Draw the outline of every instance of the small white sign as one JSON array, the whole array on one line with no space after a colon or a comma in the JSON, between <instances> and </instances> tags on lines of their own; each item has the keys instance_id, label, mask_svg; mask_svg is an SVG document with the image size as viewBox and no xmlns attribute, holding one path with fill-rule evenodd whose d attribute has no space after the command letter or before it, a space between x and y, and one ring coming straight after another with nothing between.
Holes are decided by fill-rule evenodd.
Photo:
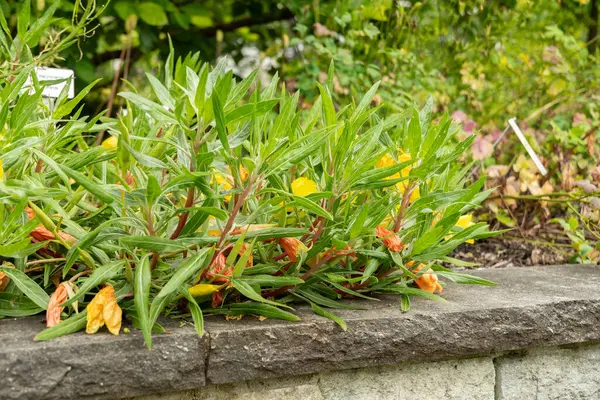
<instances>
[{"instance_id":1,"label":"small white sign","mask_svg":"<svg viewBox=\"0 0 600 400\"><path fill-rule=\"evenodd\" d=\"M69 98L73 98L75 94L74 83L74 71L69 69L63 69L43 67L36 67L34 71L39 82L62 80L62 82L43 87L42 96L52 98L57 98L67 83L69 85L67 97ZM30 94L33 90L32 80L30 76L24 86L30 88Z\"/></svg>"},{"instance_id":2,"label":"small white sign","mask_svg":"<svg viewBox=\"0 0 600 400\"><path fill-rule=\"evenodd\" d=\"M516 122L516 118L511 118L508 122L510 126L513 130L523 145L536 166L542 175L544 176L548 173L546 169L541 162L541 161L529 143L520 129Z\"/></svg>"}]
</instances>

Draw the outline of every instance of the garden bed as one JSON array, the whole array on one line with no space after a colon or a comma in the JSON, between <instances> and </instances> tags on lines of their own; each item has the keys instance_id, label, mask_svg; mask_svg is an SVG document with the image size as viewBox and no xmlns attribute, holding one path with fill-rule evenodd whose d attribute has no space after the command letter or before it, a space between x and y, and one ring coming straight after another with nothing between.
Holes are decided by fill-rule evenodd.
<instances>
[{"instance_id":1,"label":"garden bed","mask_svg":"<svg viewBox=\"0 0 600 400\"><path fill-rule=\"evenodd\" d=\"M460 246L453 252L452 256L464 261L476 263L489 268L518 267L542 265L556 265L568 262L568 255L553 248L547 245L535 243L535 240L519 239L508 239L501 237L480 240L472 244L464 244Z\"/></svg>"},{"instance_id":2,"label":"garden bed","mask_svg":"<svg viewBox=\"0 0 600 400\"><path fill-rule=\"evenodd\" d=\"M480 269L473 274L499 283L493 288L470 285L453 285L443 292L448 302L435 302L415 299L411 313L401 313L398 297L381 297L379 302L353 301L365 310L338 310L349 326L345 333L333 322L317 316L304 307L298 311L301 321L295 323L268 319L263 321L247 316L240 320L227 321L220 317L207 317L205 335L199 339L192 325L169 322L167 335L156 335L153 350L147 350L140 332L136 330L115 337L105 332L91 336L79 333L44 342L34 342L32 338L44 328L42 316L0 321L0 339L3 344L0 354L0 369L5 372L5 393L9 399L64 399L88 397L93 398L115 398L202 388L209 385L326 373L330 371L489 356L538 347L589 344L600 339L600 294L597 289L600 282L599 267L591 265L559 265L546 267ZM217 390L210 386L205 390Z\"/></svg>"}]
</instances>

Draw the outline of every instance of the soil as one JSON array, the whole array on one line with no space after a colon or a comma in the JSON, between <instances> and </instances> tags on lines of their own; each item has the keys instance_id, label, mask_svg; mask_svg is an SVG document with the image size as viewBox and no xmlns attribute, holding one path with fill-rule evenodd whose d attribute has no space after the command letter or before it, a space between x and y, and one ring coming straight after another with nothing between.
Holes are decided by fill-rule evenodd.
<instances>
[{"instance_id":1,"label":"soil","mask_svg":"<svg viewBox=\"0 0 600 400\"><path fill-rule=\"evenodd\" d=\"M534 244L525 240L506 239L496 237L479 240L473 244L461 244L450 256L465 261L481 264L480 266L470 268L478 268L485 267L490 268L513 267L522 267L538 265L552 265L568 263L568 255L564 254L549 246Z\"/></svg>"}]
</instances>

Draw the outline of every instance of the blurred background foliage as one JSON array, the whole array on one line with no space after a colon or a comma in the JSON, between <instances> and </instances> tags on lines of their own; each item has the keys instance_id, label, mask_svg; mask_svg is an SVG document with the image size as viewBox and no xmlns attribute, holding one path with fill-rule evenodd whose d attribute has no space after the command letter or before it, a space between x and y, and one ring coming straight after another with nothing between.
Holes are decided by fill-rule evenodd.
<instances>
[{"instance_id":1,"label":"blurred background foliage","mask_svg":"<svg viewBox=\"0 0 600 400\"><path fill-rule=\"evenodd\" d=\"M323 81L331 58L336 64L336 97L340 104L349 101L352 95L361 95L378 80L383 80L381 98L387 107L403 109L414 103L423 104L432 94L439 109L462 110L481 125L503 125L508 117L536 119L535 111L560 98L554 106L575 108L594 94L600 74L594 57L598 20L596 0L529 1L525 0L398 1L386 0L289 1L251 0L188 1L184 0L112 0L101 14L95 31L62 53L65 62L55 60L58 64L75 70L79 88L99 78L104 79L87 103L101 109L108 103L116 68L120 76L140 85L145 71L157 71L169 52L169 35L177 53L182 56L199 50L203 61L214 61L221 56L228 55L235 73L243 76L256 66L262 66L266 74L279 73L290 90L301 88L311 102L317 94L313 83L315 79ZM9 17L9 28L16 31L16 17L23 1L2 2L3 13ZM69 24L74 1L63 0L55 16L63 18L62 23ZM39 16L56 1L50 0L32 0L32 18ZM588 112L597 113L595 106Z\"/></svg>"}]
</instances>

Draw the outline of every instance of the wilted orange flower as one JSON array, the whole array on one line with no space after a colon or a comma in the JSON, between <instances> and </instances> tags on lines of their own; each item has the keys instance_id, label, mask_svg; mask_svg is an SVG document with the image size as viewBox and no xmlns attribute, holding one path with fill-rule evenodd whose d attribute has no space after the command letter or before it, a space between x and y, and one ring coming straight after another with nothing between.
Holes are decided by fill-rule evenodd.
<instances>
[{"instance_id":1,"label":"wilted orange flower","mask_svg":"<svg viewBox=\"0 0 600 400\"><path fill-rule=\"evenodd\" d=\"M93 334L97 332L99 328L106 325L111 334L118 335L120 330L122 318L122 310L117 303L113 287L108 285L100 290L88 305L86 308L87 310L87 318L86 333Z\"/></svg>"},{"instance_id":2,"label":"wilted orange flower","mask_svg":"<svg viewBox=\"0 0 600 400\"><path fill-rule=\"evenodd\" d=\"M299 249L306 250L306 246L302 242L295 238L281 238L279 241L280 246L281 246L287 255L290 261L295 262L297 261L298 251Z\"/></svg>"},{"instance_id":3,"label":"wilted orange flower","mask_svg":"<svg viewBox=\"0 0 600 400\"><path fill-rule=\"evenodd\" d=\"M218 253L212 262L206 275L207 279L214 279L215 282L227 282L228 280L223 277L217 275L225 275L225 269L227 268L226 263L226 258L223 253Z\"/></svg>"},{"instance_id":4,"label":"wilted orange flower","mask_svg":"<svg viewBox=\"0 0 600 400\"><path fill-rule=\"evenodd\" d=\"M29 236L40 242L50 240L56 240L54 233L45 228L43 224L40 224L30 232ZM59 231L59 235L66 243L70 244L74 244L77 240L73 236L63 231ZM25 210L29 220L31 220L36 217L34 210L27 206Z\"/></svg>"},{"instance_id":5,"label":"wilted orange flower","mask_svg":"<svg viewBox=\"0 0 600 400\"><path fill-rule=\"evenodd\" d=\"M426 273L415 279L415 282L419 288L430 293L434 293L436 289L441 293L443 289L439 282L436 274L430 273ZM424 266L424 264L420 264L417 268L415 268L414 272L419 272Z\"/></svg>"},{"instance_id":6,"label":"wilted orange flower","mask_svg":"<svg viewBox=\"0 0 600 400\"><path fill-rule=\"evenodd\" d=\"M396 233L392 231L381 226L376 227L376 234L382 241L385 246L393 252L398 252L402 250L404 246L400 238L396 234Z\"/></svg>"},{"instance_id":7,"label":"wilted orange flower","mask_svg":"<svg viewBox=\"0 0 600 400\"><path fill-rule=\"evenodd\" d=\"M253 256L251 251L248 258L245 268L251 267L253 264ZM249 246L249 245L245 243L240 247L239 254L240 256L245 253Z\"/></svg>"},{"instance_id":8,"label":"wilted orange flower","mask_svg":"<svg viewBox=\"0 0 600 400\"><path fill-rule=\"evenodd\" d=\"M46 313L46 321L47 327L52 327L56 325L60 322L60 317L64 308L60 305L67 300L68 294L67 289L64 284L60 284L51 296L49 301L48 306Z\"/></svg>"},{"instance_id":9,"label":"wilted orange flower","mask_svg":"<svg viewBox=\"0 0 600 400\"><path fill-rule=\"evenodd\" d=\"M4 272L0 272L0 292L4 291L9 282L9 278Z\"/></svg>"},{"instance_id":10,"label":"wilted orange flower","mask_svg":"<svg viewBox=\"0 0 600 400\"><path fill-rule=\"evenodd\" d=\"M56 236L42 225L40 224L30 232L29 236L40 242L48 240L54 240Z\"/></svg>"},{"instance_id":11,"label":"wilted orange flower","mask_svg":"<svg viewBox=\"0 0 600 400\"><path fill-rule=\"evenodd\" d=\"M214 309L215 308L221 305L223 301L223 297L221 291L217 291L219 292L214 292L212 295L212 300L211 305Z\"/></svg>"}]
</instances>

